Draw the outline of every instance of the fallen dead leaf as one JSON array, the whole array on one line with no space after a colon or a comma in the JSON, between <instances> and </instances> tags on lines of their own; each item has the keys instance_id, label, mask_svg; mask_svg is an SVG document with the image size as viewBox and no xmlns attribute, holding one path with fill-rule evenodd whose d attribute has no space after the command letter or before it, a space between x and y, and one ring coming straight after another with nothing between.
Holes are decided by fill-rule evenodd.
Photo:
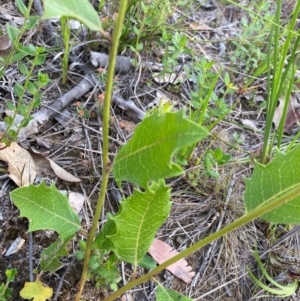
<instances>
[{"instance_id":1,"label":"fallen dead leaf","mask_svg":"<svg viewBox=\"0 0 300 301\"><path fill-rule=\"evenodd\" d=\"M161 264L179 253L170 246L164 242L160 240L155 238L150 247L148 251L149 253L158 264ZM192 267L190 267L185 259L182 259L171 265L166 268L168 270L177 277L181 279L188 284L192 281L192 279L195 275L195 271L192 271Z\"/></svg>"},{"instance_id":2,"label":"fallen dead leaf","mask_svg":"<svg viewBox=\"0 0 300 301\"><path fill-rule=\"evenodd\" d=\"M290 101L288 105L287 111L284 128L284 132L289 132L295 124L299 122L300 120L300 113L299 111L300 105L294 93L292 93L290 99ZM273 123L274 123L276 129L278 129L282 117L284 106L284 100L279 100L279 104L275 111L273 119Z\"/></svg>"},{"instance_id":3,"label":"fallen dead leaf","mask_svg":"<svg viewBox=\"0 0 300 301\"><path fill-rule=\"evenodd\" d=\"M51 160L47 158L46 158L49 162L53 170L58 177L66 181L71 182L79 182L82 181L65 170L57 164Z\"/></svg>"},{"instance_id":4,"label":"fallen dead leaf","mask_svg":"<svg viewBox=\"0 0 300 301\"><path fill-rule=\"evenodd\" d=\"M241 119L241 123L246 126L252 129L256 132L260 129L257 128L258 121L256 120L245 119Z\"/></svg>"},{"instance_id":5,"label":"fallen dead leaf","mask_svg":"<svg viewBox=\"0 0 300 301\"><path fill-rule=\"evenodd\" d=\"M121 300L122 301L133 301L134 299L133 300L133 295L131 293L127 292L126 294L122 295Z\"/></svg>"},{"instance_id":6,"label":"fallen dead leaf","mask_svg":"<svg viewBox=\"0 0 300 301\"><path fill-rule=\"evenodd\" d=\"M70 182L78 182L82 181L65 170L57 164L50 159L35 151L30 149L30 153L34 162L35 162L36 170L37 174L41 176L49 175L52 176L56 176L63 180Z\"/></svg>"},{"instance_id":7,"label":"fallen dead leaf","mask_svg":"<svg viewBox=\"0 0 300 301\"><path fill-rule=\"evenodd\" d=\"M199 23L190 23L189 26L192 30L199 30L206 31L211 30L213 31L214 29L210 27L205 24Z\"/></svg>"},{"instance_id":8,"label":"fallen dead leaf","mask_svg":"<svg viewBox=\"0 0 300 301\"><path fill-rule=\"evenodd\" d=\"M5 257L6 255L6 257L16 253L20 248L21 250L21 248L25 242L25 240L23 238L19 237L17 238L16 238L14 242L11 245L7 251L4 255Z\"/></svg>"},{"instance_id":9,"label":"fallen dead leaf","mask_svg":"<svg viewBox=\"0 0 300 301\"><path fill-rule=\"evenodd\" d=\"M35 164L29 152L13 141L10 146L6 147L4 143L0 143L0 159L8 163L9 177L19 186L26 186L32 183L36 176Z\"/></svg>"},{"instance_id":10,"label":"fallen dead leaf","mask_svg":"<svg viewBox=\"0 0 300 301\"><path fill-rule=\"evenodd\" d=\"M68 199L71 206L76 213L79 214L83 206L84 202L84 195L81 193L69 191L68 194Z\"/></svg>"},{"instance_id":11,"label":"fallen dead leaf","mask_svg":"<svg viewBox=\"0 0 300 301\"><path fill-rule=\"evenodd\" d=\"M6 50L11 47L11 39L10 41L9 37L7 33L5 35L4 33L1 37L0 35L0 51L2 51Z\"/></svg>"}]
</instances>

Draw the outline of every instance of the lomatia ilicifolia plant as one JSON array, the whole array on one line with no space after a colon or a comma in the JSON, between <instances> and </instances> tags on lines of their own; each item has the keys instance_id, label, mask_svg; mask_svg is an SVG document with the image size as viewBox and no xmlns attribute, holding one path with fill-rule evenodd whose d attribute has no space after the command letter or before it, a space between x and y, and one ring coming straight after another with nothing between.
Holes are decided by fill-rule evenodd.
<instances>
[{"instance_id":1,"label":"lomatia ilicifolia plant","mask_svg":"<svg viewBox=\"0 0 300 301\"><path fill-rule=\"evenodd\" d=\"M81 240L76 255L78 260L83 260L83 268L77 294L75 301L79 301L83 292L85 283L89 279L94 279L98 288L110 287L113 292L106 300L113 300L130 289L154 277L163 269L226 234L259 217L274 223L300 224L300 217L296 208L300 208L300 168L299 164L300 148L296 147L286 153L277 152L272 161L266 165L264 160L260 163L256 162L252 178L246 180L246 189L244 197L246 212L242 217L218 231L196 243L157 267L146 255L158 229L168 217L171 208L170 189L165 180L183 173L182 167L173 161L175 153L197 143L209 135L208 130L186 116L184 111L176 111L169 107L160 107L147 116L136 129L128 143L120 148L112 163L109 161L108 152L109 143L108 134L110 103L112 91L115 62L126 9L129 1L120 1L117 19L111 43L103 113L103 138L102 142L103 156L102 179L98 201L94 213L94 219L86 240ZM62 266L60 259L68 254L66 246L81 228L79 217L70 206L66 196L60 193L53 183L49 188L44 182L37 186L31 185L16 189L10 193L13 203L20 209L20 215L29 218L29 231L50 229L56 231L58 235L57 240L42 252L39 273L54 272ZM26 76L25 84L16 86L14 90L19 102L8 104L14 114L22 114L24 118L20 126L25 127L30 121L30 111L38 105L41 97L40 89L49 80L41 73L36 80L32 81L33 69L44 60L44 49L31 46L23 47L19 45L19 31L10 28L10 36L15 45L16 55L32 58L25 64L19 62L19 71ZM98 15L88 0L78 2L75 7L72 0L44 0L44 18L61 17L77 19L91 30L103 31ZM131 183L135 188L133 194L121 202L119 211L114 215L107 215L107 221L98 233L96 233L99 219L104 203L110 173L121 188L122 180ZM20 293L21 297L28 299L36 297L37 292L44 299L51 298L52 290L41 283L38 273L35 281L26 283ZM134 266L132 280L123 287L119 287L120 277L117 265L122 261L130 263ZM158 284L157 293L157 300L179 300L191 300ZM2 137L2 141L8 143L19 130L11 128L13 118L7 120L10 130ZM135 278L135 271L139 265L148 268L150 272L139 278ZM221 153L210 153L210 159L219 160L228 160ZM21 5L22 1L17 1L25 16L29 19L30 1L28 9ZM26 92L30 94L34 100L29 105L24 102ZM272 25L275 33L278 27L279 20L276 16ZM298 15L300 2L297 3L294 16ZM277 53L278 57L284 60L283 56ZM9 292L6 287L6 297ZM289 49L290 43L285 46Z\"/></svg>"}]
</instances>

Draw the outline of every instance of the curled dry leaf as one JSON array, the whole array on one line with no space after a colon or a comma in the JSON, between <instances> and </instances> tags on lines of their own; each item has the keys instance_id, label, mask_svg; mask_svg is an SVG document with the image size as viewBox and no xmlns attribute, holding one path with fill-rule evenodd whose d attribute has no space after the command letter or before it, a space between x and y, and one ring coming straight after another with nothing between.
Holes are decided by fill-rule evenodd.
<instances>
[{"instance_id":1,"label":"curled dry leaf","mask_svg":"<svg viewBox=\"0 0 300 301\"><path fill-rule=\"evenodd\" d=\"M25 241L23 238L19 237L17 238L16 238L14 242L11 245L7 251L4 255L5 257L6 255L6 257L16 253L22 247Z\"/></svg>"},{"instance_id":2,"label":"curled dry leaf","mask_svg":"<svg viewBox=\"0 0 300 301\"><path fill-rule=\"evenodd\" d=\"M215 29L213 28L208 26L204 23L199 23L193 22L195 23L190 23L189 26L192 30L207 31L212 31Z\"/></svg>"},{"instance_id":3,"label":"curled dry leaf","mask_svg":"<svg viewBox=\"0 0 300 301\"><path fill-rule=\"evenodd\" d=\"M164 242L158 239L154 239L149 249L149 253L157 263L161 264L171 258L178 254L179 253L170 246ZM167 271L168 270L177 277L181 279L188 284L192 281L192 279L195 275L195 273L189 265L185 259L182 259L167 267Z\"/></svg>"},{"instance_id":4,"label":"curled dry leaf","mask_svg":"<svg viewBox=\"0 0 300 301\"><path fill-rule=\"evenodd\" d=\"M51 160L47 158L46 158L49 162L53 170L57 176L63 180L70 182L79 182L82 181L65 170L57 164Z\"/></svg>"},{"instance_id":5,"label":"curled dry leaf","mask_svg":"<svg viewBox=\"0 0 300 301\"><path fill-rule=\"evenodd\" d=\"M245 119L241 119L241 123L246 126L252 129L256 132L260 130L257 127L258 121L256 120Z\"/></svg>"},{"instance_id":6,"label":"curled dry leaf","mask_svg":"<svg viewBox=\"0 0 300 301\"><path fill-rule=\"evenodd\" d=\"M29 152L13 141L10 146L6 147L4 143L0 143L0 159L8 163L9 177L19 186L26 186L33 182L36 176L35 164Z\"/></svg>"},{"instance_id":7,"label":"curled dry leaf","mask_svg":"<svg viewBox=\"0 0 300 301\"><path fill-rule=\"evenodd\" d=\"M134 299L133 300L133 295L129 292L125 293L127 294L122 295L121 300L122 301L133 301Z\"/></svg>"},{"instance_id":8,"label":"curled dry leaf","mask_svg":"<svg viewBox=\"0 0 300 301\"><path fill-rule=\"evenodd\" d=\"M292 93L290 97L290 101L288 105L287 111L284 128L284 132L288 132L291 130L295 123L298 123L300 119L300 113L299 111L300 105L294 93ZM279 104L275 111L273 119L273 123L274 123L276 129L278 129L282 117L284 106L284 100L279 100Z\"/></svg>"},{"instance_id":9,"label":"curled dry leaf","mask_svg":"<svg viewBox=\"0 0 300 301\"><path fill-rule=\"evenodd\" d=\"M65 170L57 164L50 159L37 152L33 150L30 150L30 153L35 163L36 168L36 172L41 176L49 175L52 176L56 176L63 180L70 182L78 182L82 181Z\"/></svg>"}]
</instances>

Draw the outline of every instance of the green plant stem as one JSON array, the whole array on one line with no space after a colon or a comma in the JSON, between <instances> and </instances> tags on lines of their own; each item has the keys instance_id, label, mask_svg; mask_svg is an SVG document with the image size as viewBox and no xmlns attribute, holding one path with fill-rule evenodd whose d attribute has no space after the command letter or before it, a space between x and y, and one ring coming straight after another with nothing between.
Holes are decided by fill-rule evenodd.
<instances>
[{"instance_id":1,"label":"green plant stem","mask_svg":"<svg viewBox=\"0 0 300 301\"><path fill-rule=\"evenodd\" d=\"M110 170L110 164L108 152L109 142L108 138L109 136L109 129L110 107L112 93L113 87L113 81L116 59L118 47L119 38L121 34L123 21L124 19L128 0L124 0L120 2L118 17L112 39L109 57L109 61L106 85L106 89L104 102L103 115L103 137L102 146L103 156L102 154L103 161L102 176L102 180L100 188L100 192L94 216L92 226L89 233L87 241L86 250L83 268L82 272L78 291L76 296L75 301L80 301L84 286L87 279L89 266L89 262L93 243L99 220L104 203L106 193Z\"/></svg>"},{"instance_id":2,"label":"green plant stem","mask_svg":"<svg viewBox=\"0 0 300 301\"><path fill-rule=\"evenodd\" d=\"M210 86L210 88L204 101L203 105L201 109L201 113L199 118L198 121L195 121L200 125L202 125L205 114L206 113L209 102L212 96L212 94L214 90L220 75L220 71L219 73L215 75L214 79ZM198 102L201 103L201 96L202 96L199 92L198 98Z\"/></svg>"},{"instance_id":3,"label":"green plant stem","mask_svg":"<svg viewBox=\"0 0 300 301\"><path fill-rule=\"evenodd\" d=\"M285 100L283 112L280 124L278 128L278 141L277 146L279 149L284 128L284 123L289 102L290 92L292 89L293 82L287 83L289 72L294 63L295 54L296 54L300 40L298 32L294 31L296 24L296 20L300 10L300 4L299 0L293 12L293 16L288 28L288 34L282 47L279 47L279 41L281 37L279 31L281 0L277 0L277 8L274 22L279 24L275 27L274 36L274 47L270 42L272 39L272 33L270 37L268 56L268 60L270 63L271 47L274 52L273 59L274 65L273 70L272 85L269 83L271 82L270 71L268 74L268 91L267 110L266 127L264 133L263 151L262 152L261 161L264 165L267 161L267 157L270 155L276 136L271 143L269 143L274 115L279 97L282 92L284 85L288 85L288 90L285 95ZM286 63L287 55L291 45L293 46L287 65ZM295 41L291 38L297 37Z\"/></svg>"},{"instance_id":4,"label":"green plant stem","mask_svg":"<svg viewBox=\"0 0 300 301\"><path fill-rule=\"evenodd\" d=\"M64 44L64 54L62 62L62 81L64 85L66 82L67 77L67 73L69 57L69 52L70 44L69 46L70 40L70 33L71 31L69 23L70 18L66 17L61 17L60 21L62 26L62 32Z\"/></svg>"},{"instance_id":5,"label":"green plant stem","mask_svg":"<svg viewBox=\"0 0 300 301\"><path fill-rule=\"evenodd\" d=\"M279 32L279 28L281 1L277 0L276 5L275 23L278 25L273 25L269 39L268 46L268 52L267 59L270 67L271 56L272 51L271 50L273 47L272 43L273 39L273 31L274 33L274 42L275 46L273 52L273 60L274 64L273 71L273 78L271 83L271 66L268 70L268 96L266 106L266 124L264 132L264 137L263 148L261 156L261 163L265 165L267 161L269 142L272 126L272 122L276 106L274 103L274 98L277 91L276 88L277 88L275 84L278 79L276 77L276 70L278 69L277 62L278 52Z\"/></svg>"},{"instance_id":6,"label":"green plant stem","mask_svg":"<svg viewBox=\"0 0 300 301\"><path fill-rule=\"evenodd\" d=\"M271 211L289 201L299 196L300 196L300 183L288 188L267 200L259 206L250 212L244 215L240 218L232 223L226 226L220 230L205 238L165 262L145 275L135 280L131 281L114 293L103 301L110 301L114 300L121 295L132 288L148 280L152 277L156 275L164 269L170 265L185 257L221 237L244 225L257 218Z\"/></svg>"}]
</instances>

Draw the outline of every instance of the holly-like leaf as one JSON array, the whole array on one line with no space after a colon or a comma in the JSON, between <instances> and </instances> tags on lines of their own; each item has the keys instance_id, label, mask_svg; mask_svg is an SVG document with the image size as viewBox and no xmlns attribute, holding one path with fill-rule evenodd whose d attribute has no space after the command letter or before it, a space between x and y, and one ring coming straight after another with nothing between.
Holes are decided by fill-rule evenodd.
<instances>
[{"instance_id":1,"label":"holly-like leaf","mask_svg":"<svg viewBox=\"0 0 300 301\"><path fill-rule=\"evenodd\" d=\"M114 246L114 252L123 260L137 265L139 262L147 252L151 244L158 229L168 216L171 204L170 199L170 189L165 184L163 180L158 181L160 182L155 182L143 192L135 190L132 196L121 202L121 206L119 212L111 220L116 224L116 234L108 236Z\"/></svg>"},{"instance_id":2,"label":"holly-like leaf","mask_svg":"<svg viewBox=\"0 0 300 301\"><path fill-rule=\"evenodd\" d=\"M97 31L102 31L102 27L101 24L100 19L96 11L88 0L75 0L77 1L71 0L44 0L44 12L43 19L66 17L70 17L79 21L88 27L89 29Z\"/></svg>"},{"instance_id":3,"label":"holly-like leaf","mask_svg":"<svg viewBox=\"0 0 300 301\"><path fill-rule=\"evenodd\" d=\"M107 252L113 249L113 245L114 246L112 242L109 238L110 235L114 235L116 232L116 226L110 216L107 222L106 222L101 231L97 236L93 244L93 248L96 249L102 250Z\"/></svg>"},{"instance_id":4,"label":"holly-like leaf","mask_svg":"<svg viewBox=\"0 0 300 301\"><path fill-rule=\"evenodd\" d=\"M33 301L44 301L51 298L53 294L53 289L46 286L41 282L41 281L37 280L34 282L25 282L25 284L23 288L20 292L20 296L25 299L33 299Z\"/></svg>"},{"instance_id":5,"label":"holly-like leaf","mask_svg":"<svg viewBox=\"0 0 300 301\"><path fill-rule=\"evenodd\" d=\"M27 187L23 187L16 189L10 193L11 198L16 206L20 209L20 215L28 218L30 222L29 231L32 231L50 229L56 231L61 237L62 241L64 241L69 237L75 234L80 228L80 222L78 217L69 204L67 196L58 191L53 183L51 187L47 187L43 181L39 186L31 185Z\"/></svg>"},{"instance_id":6,"label":"holly-like leaf","mask_svg":"<svg viewBox=\"0 0 300 301\"><path fill-rule=\"evenodd\" d=\"M61 257L67 256L68 252L66 248L67 243L72 239L74 235L72 235L64 241L62 241L60 237L53 243L48 247L44 249L41 255L41 270L44 272L54 272L61 267L61 263L58 259Z\"/></svg>"},{"instance_id":7,"label":"holly-like leaf","mask_svg":"<svg viewBox=\"0 0 300 301\"><path fill-rule=\"evenodd\" d=\"M134 135L128 143L120 149L114 161L113 168L113 173L115 178L118 183L121 181L126 180L136 184L145 189L149 181L156 181L162 178L168 178L180 175L183 169L177 164L171 161L172 156L176 151L189 145L199 141L207 136L208 132L203 128L190 120L185 118L183 111L173 112L168 112L164 113L156 109L151 116L146 117L136 129Z\"/></svg>"},{"instance_id":8,"label":"holly-like leaf","mask_svg":"<svg viewBox=\"0 0 300 301\"><path fill-rule=\"evenodd\" d=\"M296 184L300 184L300 145L286 154L277 151L277 152L273 160L268 165L263 165L257 162L255 163L255 167L251 179L245 179L246 187L244 196L246 209L248 212L257 207L270 198ZM299 212L300 208L300 197L298 197L262 216L263 219L276 223L293 224L300 224L300 216Z\"/></svg>"},{"instance_id":9,"label":"holly-like leaf","mask_svg":"<svg viewBox=\"0 0 300 301\"><path fill-rule=\"evenodd\" d=\"M190 298L180 294L177 292L162 286L163 285L159 285L156 290L156 300L159 301L192 301L194 300Z\"/></svg>"}]
</instances>

